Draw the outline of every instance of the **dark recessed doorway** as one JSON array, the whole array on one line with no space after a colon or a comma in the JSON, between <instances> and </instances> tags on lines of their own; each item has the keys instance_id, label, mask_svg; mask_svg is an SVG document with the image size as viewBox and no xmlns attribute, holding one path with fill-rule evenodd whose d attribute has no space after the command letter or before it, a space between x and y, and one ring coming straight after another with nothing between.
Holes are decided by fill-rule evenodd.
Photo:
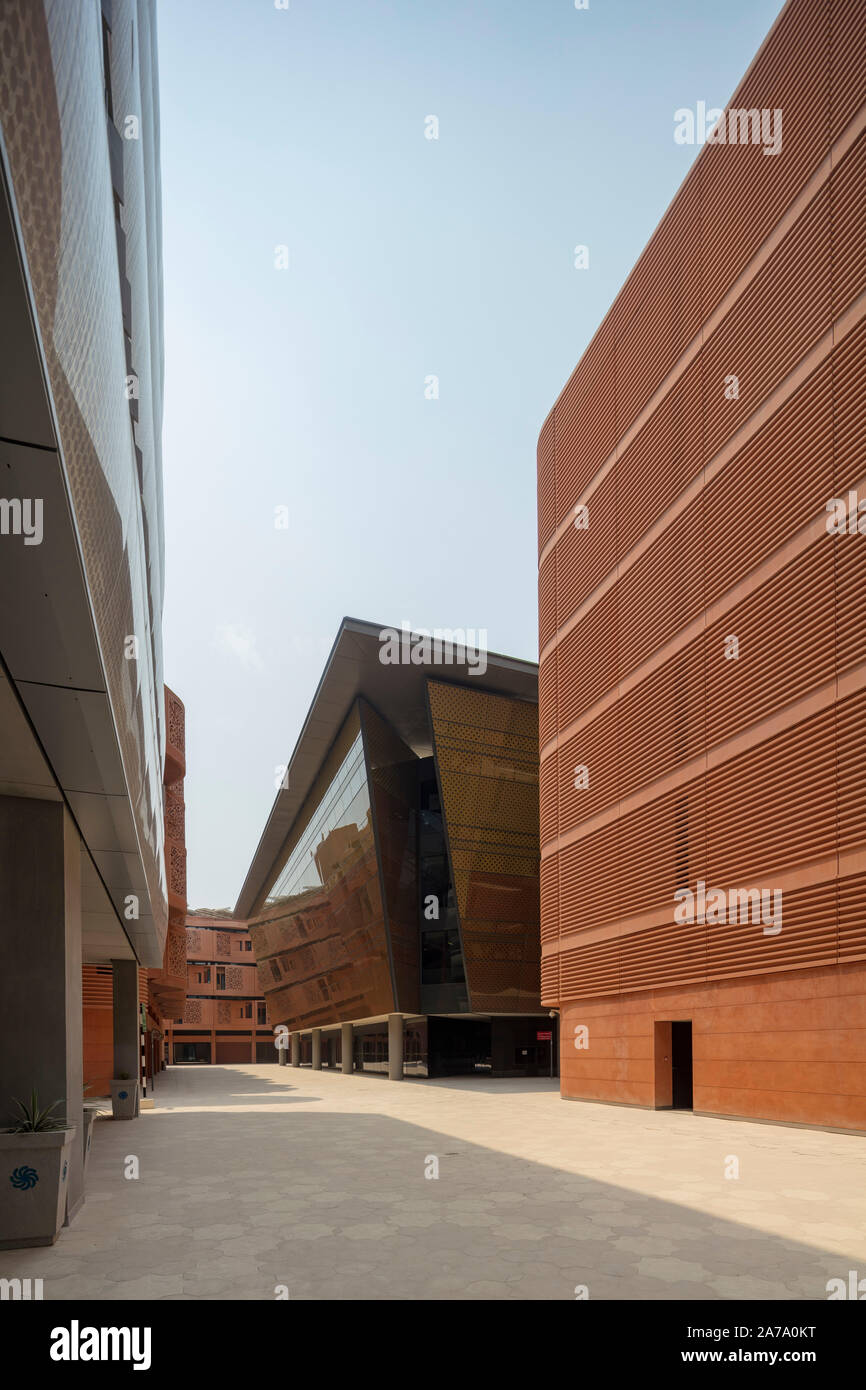
<instances>
[{"instance_id":1,"label":"dark recessed doorway","mask_svg":"<svg viewBox=\"0 0 866 1390\"><path fill-rule=\"evenodd\" d=\"M671 1025L672 1097L672 1106L676 1109L693 1109L693 1068L692 1045L692 1021L674 1021Z\"/></svg>"}]
</instances>

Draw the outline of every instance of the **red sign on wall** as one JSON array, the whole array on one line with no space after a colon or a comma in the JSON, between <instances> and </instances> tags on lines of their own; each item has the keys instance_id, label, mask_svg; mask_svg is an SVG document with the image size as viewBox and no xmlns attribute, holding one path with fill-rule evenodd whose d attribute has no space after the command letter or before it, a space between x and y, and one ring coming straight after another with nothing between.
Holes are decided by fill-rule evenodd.
<instances>
[{"instance_id":1,"label":"red sign on wall","mask_svg":"<svg viewBox=\"0 0 866 1390\"><path fill-rule=\"evenodd\" d=\"M552 1031L537 1031L537 1041L552 1041Z\"/></svg>"}]
</instances>

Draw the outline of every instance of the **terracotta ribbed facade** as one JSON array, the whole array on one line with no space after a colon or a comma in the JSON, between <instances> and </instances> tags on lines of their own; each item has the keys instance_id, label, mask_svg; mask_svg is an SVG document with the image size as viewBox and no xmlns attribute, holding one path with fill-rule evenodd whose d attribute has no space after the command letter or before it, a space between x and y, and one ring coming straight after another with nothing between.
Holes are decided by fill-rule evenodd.
<instances>
[{"instance_id":1,"label":"terracotta ribbed facade","mask_svg":"<svg viewBox=\"0 0 866 1390\"><path fill-rule=\"evenodd\" d=\"M690 1022L695 1110L866 1130L866 534L830 532L833 498L866 508L866 30L861 7L846 0L790 0L727 107L784 112L782 150L768 158L759 145L707 143L542 428L538 449L540 662L542 998L562 1013L562 1089L565 1096L656 1106L670 1104L671 1022ZM699 907L700 886L725 894L754 889L782 893L779 929ZM695 893L694 921L674 917L687 888Z\"/></svg>"},{"instance_id":2,"label":"terracotta ribbed facade","mask_svg":"<svg viewBox=\"0 0 866 1390\"><path fill-rule=\"evenodd\" d=\"M139 1003L145 1006L146 1030L142 1051L144 1070L142 1078L149 1089L155 1076L166 1063L165 1039L169 1036L171 1019L183 1013L187 989L186 922L186 859L184 781L186 772L185 749L185 707L177 695L166 686L164 690L166 745L163 774L164 794L164 857L167 874L168 925L162 968L138 968ZM114 1071L113 1011L113 969L111 964L84 963L83 968L83 1077L91 1096L108 1095Z\"/></svg>"},{"instance_id":3,"label":"terracotta ribbed facade","mask_svg":"<svg viewBox=\"0 0 866 1390\"><path fill-rule=\"evenodd\" d=\"M184 995L175 1016L166 1020L169 1060L173 1063L209 1063L277 1062L273 1032L268 1026L264 997L259 987L257 968L246 923L233 919L227 911L213 913L190 912L181 933L183 953Z\"/></svg>"}]
</instances>

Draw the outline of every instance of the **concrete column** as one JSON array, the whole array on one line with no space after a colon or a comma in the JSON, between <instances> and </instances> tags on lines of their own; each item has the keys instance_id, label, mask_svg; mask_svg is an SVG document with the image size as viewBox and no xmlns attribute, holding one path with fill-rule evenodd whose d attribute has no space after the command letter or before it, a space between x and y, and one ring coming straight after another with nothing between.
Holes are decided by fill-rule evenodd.
<instances>
[{"instance_id":1,"label":"concrete column","mask_svg":"<svg viewBox=\"0 0 866 1390\"><path fill-rule=\"evenodd\" d=\"M112 960L113 978L113 1078L118 1078L122 1072L126 1072L132 1080L138 1079L140 1074L139 1002L138 997L138 966L136 960Z\"/></svg>"},{"instance_id":2,"label":"concrete column","mask_svg":"<svg viewBox=\"0 0 866 1390\"><path fill-rule=\"evenodd\" d=\"M388 1071L389 1079L403 1079L403 1016L399 1014L390 1014L388 1018Z\"/></svg>"},{"instance_id":3,"label":"concrete column","mask_svg":"<svg viewBox=\"0 0 866 1390\"><path fill-rule=\"evenodd\" d=\"M28 1100L35 1087L41 1107L61 1101L54 1114L77 1128L71 1152L67 1192L67 1220L73 1219L84 1200L83 1143L81 880L81 842L74 824L62 802L0 796L0 1086L0 1128L11 1124L16 1114L11 1097Z\"/></svg>"},{"instance_id":4,"label":"concrete column","mask_svg":"<svg viewBox=\"0 0 866 1390\"><path fill-rule=\"evenodd\" d=\"M301 1063L301 1045L300 1034L296 1032L290 1034L290 1063L292 1067L300 1067Z\"/></svg>"},{"instance_id":5,"label":"concrete column","mask_svg":"<svg viewBox=\"0 0 866 1390\"><path fill-rule=\"evenodd\" d=\"M344 1074L351 1074L353 1070L353 1023L342 1023L341 1028L341 1069Z\"/></svg>"},{"instance_id":6,"label":"concrete column","mask_svg":"<svg viewBox=\"0 0 866 1390\"><path fill-rule=\"evenodd\" d=\"M322 1066L322 1036L321 1029L312 1029L312 1070L321 1070Z\"/></svg>"}]
</instances>

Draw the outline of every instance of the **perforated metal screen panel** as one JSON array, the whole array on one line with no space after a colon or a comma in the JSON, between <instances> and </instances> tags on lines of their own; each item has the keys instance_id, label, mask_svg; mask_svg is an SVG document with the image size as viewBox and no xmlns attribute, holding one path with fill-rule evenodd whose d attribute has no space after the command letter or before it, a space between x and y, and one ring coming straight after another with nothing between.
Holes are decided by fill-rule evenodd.
<instances>
[{"instance_id":1,"label":"perforated metal screen panel","mask_svg":"<svg viewBox=\"0 0 866 1390\"><path fill-rule=\"evenodd\" d=\"M538 754L537 708L534 704L431 680L427 683L435 751L450 858L461 928L467 982L473 1011L531 1012L539 1009Z\"/></svg>"}]
</instances>

